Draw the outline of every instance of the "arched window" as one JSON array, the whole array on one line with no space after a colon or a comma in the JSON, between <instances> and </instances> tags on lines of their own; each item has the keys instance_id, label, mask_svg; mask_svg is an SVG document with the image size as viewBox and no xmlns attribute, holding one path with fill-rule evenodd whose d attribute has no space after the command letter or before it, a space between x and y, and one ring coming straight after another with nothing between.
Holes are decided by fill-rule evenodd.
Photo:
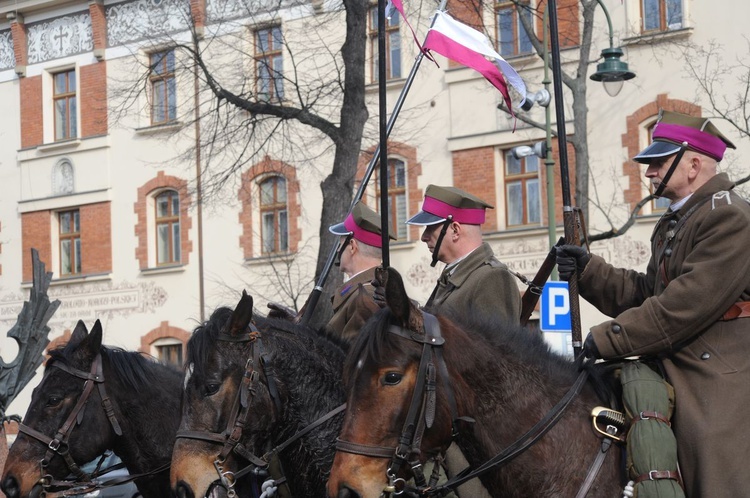
<instances>
[{"instance_id":1,"label":"arched window","mask_svg":"<svg viewBox=\"0 0 750 498\"><path fill-rule=\"evenodd\" d=\"M179 197L178 192L172 190L166 190L155 196L155 216L156 238L156 247L157 265L165 265L178 263L181 261L180 212Z\"/></svg>"},{"instance_id":2,"label":"arched window","mask_svg":"<svg viewBox=\"0 0 750 498\"><path fill-rule=\"evenodd\" d=\"M261 237L262 254L270 254L286 252L289 250L288 209L287 204L287 186L286 179L281 176L271 176L266 178L259 183L260 199Z\"/></svg>"}]
</instances>

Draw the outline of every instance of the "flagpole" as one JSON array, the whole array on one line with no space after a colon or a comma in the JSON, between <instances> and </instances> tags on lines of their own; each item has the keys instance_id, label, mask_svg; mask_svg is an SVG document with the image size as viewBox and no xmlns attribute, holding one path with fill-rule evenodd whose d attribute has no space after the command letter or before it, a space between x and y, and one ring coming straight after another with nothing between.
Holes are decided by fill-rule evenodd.
<instances>
[{"instance_id":1,"label":"flagpole","mask_svg":"<svg viewBox=\"0 0 750 498\"><path fill-rule=\"evenodd\" d=\"M313 290L308 298L301 323L305 324L309 323L333 264L337 253L337 245L333 244L326 262ZM397 100L394 105L393 111L388 119L386 130L386 141L393 128L402 108L424 57L424 53L420 51L414 63ZM349 208L349 213L356 204L362 198L380 157L380 145L379 143L366 169L365 173ZM442 0L437 11L443 11L447 5L447 0ZM436 13L432 18L431 26L435 23Z\"/></svg>"},{"instance_id":2,"label":"flagpole","mask_svg":"<svg viewBox=\"0 0 750 498\"><path fill-rule=\"evenodd\" d=\"M379 151L380 175L379 181L381 194L380 199L382 250L382 264L384 268L389 268L389 240L388 199L388 174L387 145L388 135L386 119L387 113L386 72L386 62L388 58L386 52L386 23L385 8L386 0L378 0L377 10L378 14L378 76L379 98L379 121L380 143Z\"/></svg>"},{"instance_id":3,"label":"flagpole","mask_svg":"<svg viewBox=\"0 0 750 498\"><path fill-rule=\"evenodd\" d=\"M558 137L559 158L563 209L564 231L567 244L578 244L575 214L572 207L569 177L564 105L563 98L562 77L557 19L556 0L549 0L548 4L553 80ZM582 347L582 337L577 275L575 272L568 282L570 302L572 344L575 358L580 354Z\"/></svg>"}]
</instances>

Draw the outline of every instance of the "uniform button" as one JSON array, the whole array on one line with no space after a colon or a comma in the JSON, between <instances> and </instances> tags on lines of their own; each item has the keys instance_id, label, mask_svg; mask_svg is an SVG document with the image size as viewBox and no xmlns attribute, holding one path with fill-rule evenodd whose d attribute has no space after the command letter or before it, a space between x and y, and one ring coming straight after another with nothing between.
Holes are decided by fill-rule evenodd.
<instances>
[{"instance_id":1,"label":"uniform button","mask_svg":"<svg viewBox=\"0 0 750 498\"><path fill-rule=\"evenodd\" d=\"M677 222L678 221L673 219L668 222L668 227L670 228L674 228L676 226Z\"/></svg>"},{"instance_id":2,"label":"uniform button","mask_svg":"<svg viewBox=\"0 0 750 498\"><path fill-rule=\"evenodd\" d=\"M672 253L672 249L671 248L667 248L664 252L665 256L669 257Z\"/></svg>"},{"instance_id":3,"label":"uniform button","mask_svg":"<svg viewBox=\"0 0 750 498\"><path fill-rule=\"evenodd\" d=\"M613 333L618 334L622 331L620 330L622 330L620 325L614 324L611 329Z\"/></svg>"},{"instance_id":4,"label":"uniform button","mask_svg":"<svg viewBox=\"0 0 750 498\"><path fill-rule=\"evenodd\" d=\"M706 360L710 358L710 353L706 352L704 352L701 356L702 361L703 360Z\"/></svg>"}]
</instances>

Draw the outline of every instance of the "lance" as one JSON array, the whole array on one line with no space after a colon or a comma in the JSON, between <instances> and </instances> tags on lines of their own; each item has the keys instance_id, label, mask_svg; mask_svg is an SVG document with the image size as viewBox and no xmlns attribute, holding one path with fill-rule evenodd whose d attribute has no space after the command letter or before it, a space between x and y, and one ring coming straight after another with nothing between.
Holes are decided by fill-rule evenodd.
<instances>
[{"instance_id":1,"label":"lance","mask_svg":"<svg viewBox=\"0 0 750 498\"><path fill-rule=\"evenodd\" d=\"M414 63L397 100L394 105L393 111L387 121L385 135L385 139L381 138L381 142L377 147L369 163L362 180L353 198L349 211L349 213L362 197L375 169L379 162L381 145L385 143L392 130L425 55L421 50ZM333 245L323 269L307 301L301 323L308 324L323 291L323 287L334 263L338 249L337 245ZM387 219L386 214L386 223L381 222L385 236L383 245L385 254L388 246ZM442 0L437 11L443 11L448 0ZM381 182L387 175L381 173ZM435 21L436 15L432 18L431 27ZM380 75L380 81L384 83L384 77ZM381 210L381 220L383 220L382 213L386 210ZM385 164L387 169L387 160L383 160ZM379 19L383 17L379 11ZM384 190L381 183L381 192Z\"/></svg>"},{"instance_id":2,"label":"lance","mask_svg":"<svg viewBox=\"0 0 750 498\"><path fill-rule=\"evenodd\" d=\"M562 76L557 18L556 0L549 0L548 4L549 14L549 27L551 46L553 84L558 135L559 158L563 209L564 233L567 244L578 244L576 217L572 207L569 178L565 119L562 82ZM575 272L568 282L570 303L572 344L575 357L580 354L582 347L582 339L577 274Z\"/></svg>"}]
</instances>

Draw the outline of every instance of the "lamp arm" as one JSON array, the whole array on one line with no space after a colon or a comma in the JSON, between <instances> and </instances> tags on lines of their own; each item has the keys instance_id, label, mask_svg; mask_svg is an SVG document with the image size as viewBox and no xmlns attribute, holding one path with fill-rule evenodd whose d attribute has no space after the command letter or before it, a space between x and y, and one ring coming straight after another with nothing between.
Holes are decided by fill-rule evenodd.
<instances>
[{"instance_id":1,"label":"lamp arm","mask_svg":"<svg viewBox=\"0 0 750 498\"><path fill-rule=\"evenodd\" d=\"M602 8L605 14L606 19L608 24L609 32L609 36L610 48L614 47L613 40L613 28L609 12L605 5L604 6L603 0L597 0L597 2Z\"/></svg>"}]
</instances>

